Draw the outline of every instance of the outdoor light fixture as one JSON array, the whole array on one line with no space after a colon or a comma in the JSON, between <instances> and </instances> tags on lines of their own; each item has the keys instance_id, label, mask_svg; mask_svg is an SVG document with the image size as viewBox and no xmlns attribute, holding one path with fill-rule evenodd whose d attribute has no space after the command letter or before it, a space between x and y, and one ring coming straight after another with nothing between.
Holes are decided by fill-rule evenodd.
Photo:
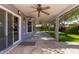
<instances>
[{"instance_id":1,"label":"outdoor light fixture","mask_svg":"<svg viewBox=\"0 0 79 59\"><path fill-rule=\"evenodd\" d=\"M21 15L20 9L19 11L18 9L18 14Z\"/></svg>"}]
</instances>

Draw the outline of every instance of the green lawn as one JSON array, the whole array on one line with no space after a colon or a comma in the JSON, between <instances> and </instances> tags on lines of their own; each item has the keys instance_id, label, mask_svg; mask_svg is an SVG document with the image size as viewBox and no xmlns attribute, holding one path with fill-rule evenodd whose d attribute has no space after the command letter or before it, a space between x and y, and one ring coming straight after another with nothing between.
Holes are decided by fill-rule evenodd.
<instances>
[{"instance_id":1,"label":"green lawn","mask_svg":"<svg viewBox=\"0 0 79 59\"><path fill-rule=\"evenodd\" d=\"M59 32L59 41L66 42L79 42L79 35L71 34L66 33L62 32ZM51 31L50 34L51 37L54 37L54 31Z\"/></svg>"}]
</instances>

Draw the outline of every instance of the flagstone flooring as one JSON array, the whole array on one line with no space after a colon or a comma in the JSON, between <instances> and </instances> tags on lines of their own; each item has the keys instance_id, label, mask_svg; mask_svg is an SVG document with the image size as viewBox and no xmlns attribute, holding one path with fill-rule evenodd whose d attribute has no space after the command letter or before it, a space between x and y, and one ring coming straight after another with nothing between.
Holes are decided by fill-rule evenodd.
<instances>
[{"instance_id":1,"label":"flagstone flooring","mask_svg":"<svg viewBox=\"0 0 79 59\"><path fill-rule=\"evenodd\" d=\"M12 49L12 50L7 53L8 54L74 54L79 53L79 45L75 45L61 42L54 41L56 40L54 38L50 38L49 35L43 32L38 32L31 38L23 41L22 44L20 44L16 47ZM24 43L23 44L23 42L24 42ZM27 43L28 43L28 44L27 45Z\"/></svg>"}]
</instances>

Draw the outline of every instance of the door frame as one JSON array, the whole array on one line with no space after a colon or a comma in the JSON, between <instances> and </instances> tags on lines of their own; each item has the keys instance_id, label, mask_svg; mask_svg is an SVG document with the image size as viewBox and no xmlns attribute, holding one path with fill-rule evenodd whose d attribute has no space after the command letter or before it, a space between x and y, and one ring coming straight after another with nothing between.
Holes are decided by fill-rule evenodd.
<instances>
[{"instance_id":1,"label":"door frame","mask_svg":"<svg viewBox=\"0 0 79 59\"><path fill-rule=\"evenodd\" d=\"M19 22L19 40L15 42L13 42L13 45L19 42L20 40L21 42L21 16L20 16L17 14L8 9L1 5L0 4L0 8L6 11L6 18L5 16L6 23L6 27L5 31L6 35L6 40L9 40L7 39L8 33L8 16L7 18L8 12L12 14L14 16L18 17L19 19L18 18ZM6 44L7 46L7 43Z\"/></svg>"}]
</instances>

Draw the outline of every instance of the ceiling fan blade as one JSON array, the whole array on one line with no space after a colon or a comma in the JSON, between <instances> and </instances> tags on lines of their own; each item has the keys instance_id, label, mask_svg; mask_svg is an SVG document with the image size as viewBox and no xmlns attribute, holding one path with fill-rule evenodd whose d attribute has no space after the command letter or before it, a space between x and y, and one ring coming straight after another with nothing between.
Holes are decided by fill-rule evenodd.
<instances>
[{"instance_id":1,"label":"ceiling fan blade","mask_svg":"<svg viewBox=\"0 0 79 59\"><path fill-rule=\"evenodd\" d=\"M45 14L50 15L50 14L42 10L41 12Z\"/></svg>"},{"instance_id":2,"label":"ceiling fan blade","mask_svg":"<svg viewBox=\"0 0 79 59\"><path fill-rule=\"evenodd\" d=\"M49 9L51 8L48 6L45 7L43 7L42 10Z\"/></svg>"}]
</instances>

